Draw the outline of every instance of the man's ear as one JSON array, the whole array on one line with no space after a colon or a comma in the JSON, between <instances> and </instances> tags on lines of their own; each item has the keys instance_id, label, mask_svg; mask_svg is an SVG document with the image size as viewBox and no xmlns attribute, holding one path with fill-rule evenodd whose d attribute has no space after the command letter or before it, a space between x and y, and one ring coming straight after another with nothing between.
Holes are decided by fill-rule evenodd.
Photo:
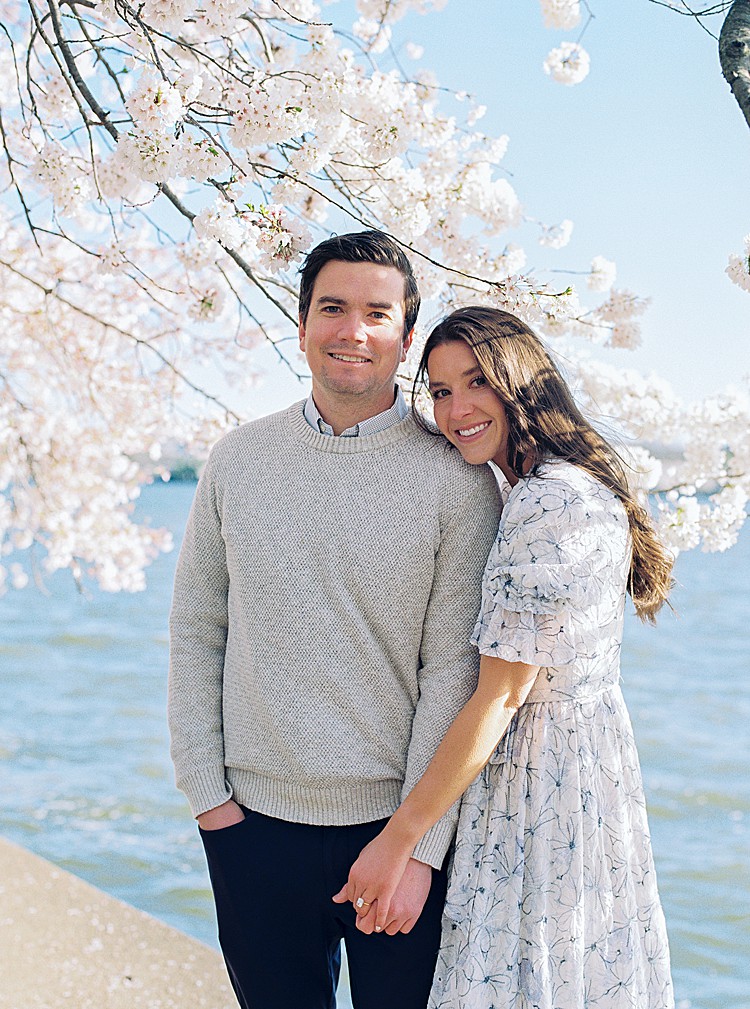
<instances>
[{"instance_id":1,"label":"man's ear","mask_svg":"<svg viewBox=\"0 0 750 1009\"><path fill-rule=\"evenodd\" d=\"M401 359L401 363L405 361L413 339L414 333L414 329L412 329L403 339Z\"/></svg>"},{"instance_id":2,"label":"man's ear","mask_svg":"<svg viewBox=\"0 0 750 1009\"><path fill-rule=\"evenodd\" d=\"M301 351L304 352L305 350L305 324L302 318L300 316L299 321L298 331L299 337L299 346Z\"/></svg>"}]
</instances>

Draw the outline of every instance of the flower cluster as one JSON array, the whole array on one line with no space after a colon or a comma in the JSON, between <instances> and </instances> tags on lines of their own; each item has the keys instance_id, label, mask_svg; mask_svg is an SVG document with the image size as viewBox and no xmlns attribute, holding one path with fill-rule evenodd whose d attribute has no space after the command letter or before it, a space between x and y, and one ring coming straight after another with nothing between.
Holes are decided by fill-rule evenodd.
<instances>
[{"instance_id":1,"label":"flower cluster","mask_svg":"<svg viewBox=\"0 0 750 1009\"><path fill-rule=\"evenodd\" d=\"M607 300L596 308L596 317L609 328L608 345L614 348L632 349L638 346L641 340L641 331L639 318L644 312L648 304L647 299L641 299L628 290L612 290Z\"/></svg>"},{"instance_id":2,"label":"flower cluster","mask_svg":"<svg viewBox=\"0 0 750 1009\"><path fill-rule=\"evenodd\" d=\"M249 208L251 227L257 247L263 258L264 264L274 273L284 270L291 264L300 260L312 243L311 231L300 221L291 216L282 206L275 205L261 206L257 210L251 206Z\"/></svg>"},{"instance_id":3,"label":"flower cluster","mask_svg":"<svg viewBox=\"0 0 750 1009\"><path fill-rule=\"evenodd\" d=\"M732 281L744 290L750 292L750 235L747 235L744 240L744 250L742 255L731 254L729 258L729 263L725 271Z\"/></svg>"},{"instance_id":4,"label":"flower cluster","mask_svg":"<svg viewBox=\"0 0 750 1009\"><path fill-rule=\"evenodd\" d=\"M658 529L667 546L676 554L684 550L693 549L700 544L705 552L719 552L728 549L735 544L740 530L746 519L749 497L746 489L737 485L730 485L715 493L708 502L702 503L692 494L683 494L676 491L668 493L665 500L658 502Z\"/></svg>"},{"instance_id":5,"label":"flower cluster","mask_svg":"<svg viewBox=\"0 0 750 1009\"><path fill-rule=\"evenodd\" d=\"M590 290L600 292L608 290L611 288L616 278L616 264L612 261L608 260L601 256L595 256L591 263L590 273L587 279L587 285Z\"/></svg>"},{"instance_id":6,"label":"flower cluster","mask_svg":"<svg viewBox=\"0 0 750 1009\"><path fill-rule=\"evenodd\" d=\"M543 64L544 71L557 82L567 86L572 86L578 84L586 78L590 69L590 58L586 50L579 43L564 42L558 47L554 48L550 51Z\"/></svg>"},{"instance_id":7,"label":"flower cluster","mask_svg":"<svg viewBox=\"0 0 750 1009\"><path fill-rule=\"evenodd\" d=\"M540 0L540 4L544 21L545 27L552 29L569 30L575 27L579 24L581 17L580 4L579 0Z\"/></svg>"},{"instance_id":8,"label":"flower cluster","mask_svg":"<svg viewBox=\"0 0 750 1009\"><path fill-rule=\"evenodd\" d=\"M33 170L37 181L51 196L57 212L64 216L79 216L93 195L90 181L81 169L80 161L72 157L63 147L49 140L39 153L33 164Z\"/></svg>"},{"instance_id":9,"label":"flower cluster","mask_svg":"<svg viewBox=\"0 0 750 1009\"><path fill-rule=\"evenodd\" d=\"M156 285L144 291L144 271L154 250L132 238L127 257L115 243L99 253L99 269L92 270L90 256L48 236L43 243L44 257L28 263L23 232L0 211L0 308L4 321L0 368L5 378L0 394L0 555L9 559L0 566L0 589L24 586L32 570L36 579L65 567L81 582L93 578L105 591L142 590L147 566L160 551L171 549L170 533L134 521L133 506L144 482L168 470L156 464L164 440L187 446L205 442L204 431L217 432L216 419L197 400L187 414L181 375L194 355L200 359L200 343L184 344L175 332L169 359L161 320L152 309L154 295L166 305L168 276L151 270ZM200 286L207 262L185 263L185 284L174 290L174 304L188 304L191 291L203 302L202 320L218 309L227 292Z\"/></svg>"},{"instance_id":10,"label":"flower cluster","mask_svg":"<svg viewBox=\"0 0 750 1009\"><path fill-rule=\"evenodd\" d=\"M163 130L172 131L185 114L185 106L182 95L178 89L151 70L147 70L142 73L137 85L132 94L125 102L125 106L132 119L135 126L140 132L147 134L159 133Z\"/></svg>"},{"instance_id":11,"label":"flower cluster","mask_svg":"<svg viewBox=\"0 0 750 1009\"><path fill-rule=\"evenodd\" d=\"M560 249L565 247L569 243L574 226L572 220L566 219L559 224L552 226L543 226L542 234L539 240L540 245L555 249Z\"/></svg>"},{"instance_id":12,"label":"flower cluster","mask_svg":"<svg viewBox=\"0 0 750 1009\"><path fill-rule=\"evenodd\" d=\"M193 218L193 226L199 239L216 241L226 248L239 248L243 245L247 230L242 219L238 214L233 204L225 199L221 199L216 203L204 208Z\"/></svg>"},{"instance_id":13,"label":"flower cluster","mask_svg":"<svg viewBox=\"0 0 750 1009\"><path fill-rule=\"evenodd\" d=\"M451 96L425 68L395 69L391 53L378 65L399 18L440 8L445 0L357 0L355 27L334 25L315 0L216 0L196 7L183 0L103 0L85 11L85 46L75 4L63 20L60 39L39 30L28 6L15 4L0 35L0 73L10 84L4 98L0 181L7 196L0 206L0 376L0 583L22 587L33 564L37 573L63 568L110 589L142 587L146 564L170 542L164 533L134 521L133 506L143 482L168 475L170 446L199 455L237 416L219 390L244 391L257 379L253 350L267 340L290 372L303 377L292 347L297 305L294 268L316 239L335 231L376 227L391 233L409 249L424 299L440 310L477 301L500 305L521 315L552 341L582 337L613 347L635 347L645 301L613 287L616 266L599 255L580 286L604 299L590 306L576 287L552 283L530 266L522 229L536 218L522 206L503 166L509 138L482 132L483 106L462 92ZM677 546L703 540L717 550L736 533L750 469L747 411L734 400L711 400L688 411L657 381L582 359L572 376L583 398L620 420L631 436L648 444L635 453L646 486L674 484L676 497L663 497L661 521ZM588 73L588 56L578 44L564 43L547 58L546 71L557 81L576 84ZM581 21L579 0L539 0L546 26L567 32ZM541 245L552 252L568 246L573 224L542 226ZM742 286L750 285L750 242L743 257L733 257L728 273ZM658 477L657 437L680 449ZM48 0L35 0L34 15L45 23ZM421 60L419 46L410 45L406 55ZM713 499L696 503L700 488Z\"/></svg>"}]
</instances>

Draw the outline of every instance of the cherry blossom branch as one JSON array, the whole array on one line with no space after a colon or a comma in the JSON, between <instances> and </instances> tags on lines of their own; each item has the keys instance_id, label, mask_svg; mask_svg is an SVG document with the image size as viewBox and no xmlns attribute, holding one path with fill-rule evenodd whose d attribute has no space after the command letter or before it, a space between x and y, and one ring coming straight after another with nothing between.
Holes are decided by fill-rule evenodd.
<instances>
[{"instance_id":1,"label":"cherry blossom branch","mask_svg":"<svg viewBox=\"0 0 750 1009\"><path fill-rule=\"evenodd\" d=\"M81 75L67 41L62 31L59 10L55 0L47 0L54 32L61 52L70 77L75 84L80 94L97 117L99 123L109 132L116 141L119 133L109 120L109 113L102 108ZM75 91L71 87L71 91L76 98ZM50 44L50 50L54 53Z\"/></svg>"},{"instance_id":2,"label":"cherry blossom branch","mask_svg":"<svg viewBox=\"0 0 750 1009\"><path fill-rule=\"evenodd\" d=\"M16 178L13 168L15 161L11 153L3 121L2 110L0 107L0 134L7 163L11 182L21 205L25 218L37 250L42 251L36 235L36 228L31 219L31 214L23 193Z\"/></svg>"},{"instance_id":3,"label":"cherry blossom branch","mask_svg":"<svg viewBox=\"0 0 750 1009\"><path fill-rule=\"evenodd\" d=\"M161 351L152 342L129 331L110 321L104 320L62 295L56 287L46 285L3 259L0 259L0 265L43 292L47 297L52 297L82 317L91 321L122 336L139 348L147 349L187 387L198 394L201 398L214 404L222 410L229 419L238 424L242 422L242 418L218 397L196 384Z\"/></svg>"}]
</instances>

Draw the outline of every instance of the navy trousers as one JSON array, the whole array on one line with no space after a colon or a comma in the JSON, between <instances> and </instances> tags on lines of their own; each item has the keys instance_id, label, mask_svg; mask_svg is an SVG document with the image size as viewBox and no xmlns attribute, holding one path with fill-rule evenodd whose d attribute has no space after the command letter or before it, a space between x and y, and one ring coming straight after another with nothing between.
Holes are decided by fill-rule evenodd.
<instances>
[{"instance_id":1,"label":"navy trousers","mask_svg":"<svg viewBox=\"0 0 750 1009\"><path fill-rule=\"evenodd\" d=\"M354 1009L422 1009L426 1007L439 947L442 914L447 886L447 870L434 871L430 894L419 920L410 933L390 936L385 933L366 935L355 929L356 916L352 904L334 904L331 898L347 880L349 868L363 847L383 828L385 820L350 826L319 826L287 822L247 810L245 821L216 831L201 831L216 905L220 944L241 1009L336 1009L335 991L339 976L341 939L346 945Z\"/></svg>"}]
</instances>

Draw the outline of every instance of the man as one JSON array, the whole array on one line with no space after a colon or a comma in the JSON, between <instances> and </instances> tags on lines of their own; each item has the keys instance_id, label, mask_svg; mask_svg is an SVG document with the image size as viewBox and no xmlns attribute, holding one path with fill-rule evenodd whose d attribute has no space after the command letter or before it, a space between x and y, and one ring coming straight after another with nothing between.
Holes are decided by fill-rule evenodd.
<instances>
[{"instance_id":1,"label":"man","mask_svg":"<svg viewBox=\"0 0 750 1009\"><path fill-rule=\"evenodd\" d=\"M232 431L213 448L197 490L177 569L171 624L170 723L177 780L198 819L216 901L220 943L242 1009L333 1009L342 937L346 944L355 1009L425 1009L438 947L446 880L444 863L455 825L455 811L437 824L417 846L394 900L401 922L398 934L367 935L357 929L355 908L331 900L346 880L349 867L422 773L450 722L474 687L477 665L469 640L479 602L481 572L499 520L496 484L488 468L466 466L448 443L417 428L394 381L411 341L420 299L410 263L395 242L375 231L326 240L309 254L301 275L299 338L312 374L312 393L305 402Z\"/></svg>"}]
</instances>

